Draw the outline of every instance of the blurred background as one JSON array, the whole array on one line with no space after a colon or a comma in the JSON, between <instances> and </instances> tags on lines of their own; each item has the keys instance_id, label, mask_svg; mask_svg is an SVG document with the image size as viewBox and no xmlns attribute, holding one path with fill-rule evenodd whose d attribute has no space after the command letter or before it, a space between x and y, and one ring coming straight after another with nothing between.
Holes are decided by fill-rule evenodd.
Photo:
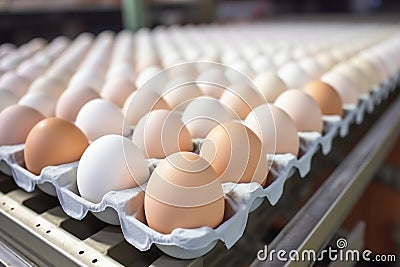
<instances>
[{"instance_id":1,"label":"blurred background","mask_svg":"<svg viewBox=\"0 0 400 267\"><path fill-rule=\"evenodd\" d=\"M218 22L253 21L272 19L296 15L316 16L323 19L328 19L334 15L351 13L363 18L367 17L373 20L396 18L400 11L400 1L396 0L295 0L247 0L243 1L235 0L0 0L0 43L9 42L21 44L35 37L41 37L49 39L59 35L74 37L80 33L85 31L97 33L107 29L117 31L125 28L136 29L143 26L153 27L159 25Z\"/></svg>"}]
</instances>

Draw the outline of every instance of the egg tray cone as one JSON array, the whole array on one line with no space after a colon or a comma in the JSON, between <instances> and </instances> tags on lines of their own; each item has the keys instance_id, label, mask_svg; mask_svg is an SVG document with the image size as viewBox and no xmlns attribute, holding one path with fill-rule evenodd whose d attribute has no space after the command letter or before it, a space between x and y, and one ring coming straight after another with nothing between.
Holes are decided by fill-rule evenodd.
<instances>
[{"instance_id":1,"label":"egg tray cone","mask_svg":"<svg viewBox=\"0 0 400 267\"><path fill-rule=\"evenodd\" d=\"M245 229L249 213L255 209L267 198L271 205L277 204L283 193L284 184L297 169L303 178L310 170L312 157L321 147L323 154L328 154L332 147L332 141L337 136L345 137L348 133L350 125L354 123L361 123L366 112L370 112L397 87L397 76L390 79L373 89L371 93L360 97L360 103L356 106L346 106L343 118L336 116L324 116L324 130L322 135L314 132L304 133L299 133L300 141L300 154L298 158L290 154L274 155L266 155L271 164L270 172L274 181L264 189L258 183L242 184L224 183L223 188L225 195L225 217L223 223L214 229L207 227L192 229L176 229L171 233L166 235L159 233L147 226L143 209L144 193L141 188L134 188L107 193L99 204L92 203L79 196L76 184L76 174L78 162L44 168L38 177L25 169L23 155L24 144L0 147L0 170L7 174L12 175L18 186L29 192L33 191L36 185L48 193L57 196L64 211L73 218L81 220L89 211L102 220L112 224L120 224L123 233L126 240L141 251L147 250L154 244L160 248L163 252L177 258L187 259L202 256L213 248L220 239L228 249L234 245L242 235ZM148 162L151 171L159 161L151 158Z\"/></svg>"}]
</instances>

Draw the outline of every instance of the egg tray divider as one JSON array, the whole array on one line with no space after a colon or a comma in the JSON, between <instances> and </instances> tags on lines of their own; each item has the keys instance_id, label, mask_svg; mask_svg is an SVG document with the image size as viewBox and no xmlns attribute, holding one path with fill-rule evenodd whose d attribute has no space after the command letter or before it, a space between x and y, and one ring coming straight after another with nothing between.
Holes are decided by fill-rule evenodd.
<instances>
[{"instance_id":1,"label":"egg tray divider","mask_svg":"<svg viewBox=\"0 0 400 267\"><path fill-rule=\"evenodd\" d=\"M240 184L224 183L223 188L225 195L225 217L223 223L215 229L204 227L193 229L175 229L171 234L165 235L157 232L146 225L143 206L144 198L144 193L141 188L134 188L107 193L99 204L92 203L79 196L76 184L76 174L78 162L44 168L38 177L25 169L23 155L24 144L0 147L0 171L12 176L19 187L29 192L33 191L37 185L45 193L57 196L64 211L70 216L79 220L83 219L89 211L102 220L112 224L120 224L124 236L127 241L140 250L147 250L154 244L167 254L177 258L186 259L202 256L213 248L220 239L229 248L235 244L242 235L246 226L248 214L258 207L267 198L271 205L275 205L282 196L285 183L297 169L302 179L310 172L312 156L321 148L324 155L328 154L332 147L332 141L338 135L344 137L348 134L350 125L354 122L360 124L363 120L366 112L370 112L397 87L398 76L395 76L373 89L371 93L360 97L360 103L356 106L345 106L345 115L341 118L337 116L324 116L324 135L314 132L307 133L303 132L299 133L301 150L299 159L290 154L274 155L267 155L268 160L272 163L270 172L275 180L264 189L256 183ZM151 170L158 164L159 160L149 158L148 163Z\"/></svg>"}]
</instances>

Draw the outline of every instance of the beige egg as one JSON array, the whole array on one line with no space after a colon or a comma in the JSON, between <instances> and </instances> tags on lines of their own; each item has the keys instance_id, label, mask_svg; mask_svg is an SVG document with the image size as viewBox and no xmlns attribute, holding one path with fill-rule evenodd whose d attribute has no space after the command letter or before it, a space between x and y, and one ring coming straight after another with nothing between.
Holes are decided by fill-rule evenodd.
<instances>
[{"instance_id":1,"label":"beige egg","mask_svg":"<svg viewBox=\"0 0 400 267\"><path fill-rule=\"evenodd\" d=\"M12 145L24 143L28 134L33 127L37 123L46 118L38 111L30 107L16 104L17 105L12 105L4 109L0 114L0 146L5 145Z\"/></svg>"},{"instance_id":2,"label":"beige egg","mask_svg":"<svg viewBox=\"0 0 400 267\"><path fill-rule=\"evenodd\" d=\"M279 96L276 100L274 104L279 108L285 111L292 119L297 127L298 131L303 132L309 132L313 131L321 133L323 128L322 113L319 107L312 97L311 97L302 91L297 89L292 89L286 91Z\"/></svg>"},{"instance_id":3,"label":"beige egg","mask_svg":"<svg viewBox=\"0 0 400 267\"><path fill-rule=\"evenodd\" d=\"M160 110L154 110L142 117L136 126L132 138L133 143L145 154L146 158L163 158L176 152L183 151L192 151L193 147L192 138L188 129L184 125L178 115L168 110Z\"/></svg>"},{"instance_id":4,"label":"beige egg","mask_svg":"<svg viewBox=\"0 0 400 267\"><path fill-rule=\"evenodd\" d=\"M265 98L267 102L272 103L273 103L280 94L284 92L287 88L285 84L279 77L279 76L274 73L270 72L266 72L260 74L255 77L254 81L253 81L256 87L261 93Z\"/></svg>"},{"instance_id":5,"label":"beige egg","mask_svg":"<svg viewBox=\"0 0 400 267\"><path fill-rule=\"evenodd\" d=\"M253 131L239 122L228 122L219 125L212 130L203 141L200 148L200 155L209 162L220 178L221 182L245 183L256 182L262 185L265 184L268 171L268 166L266 154L263 148L261 141Z\"/></svg>"},{"instance_id":6,"label":"beige egg","mask_svg":"<svg viewBox=\"0 0 400 267\"><path fill-rule=\"evenodd\" d=\"M252 88L246 84L236 84L230 86L228 90L225 90L220 99L221 103L226 106L234 112L236 116L242 119L245 119L247 115L251 112L251 110L258 106L263 104L266 102L263 96L257 90Z\"/></svg>"},{"instance_id":7,"label":"beige egg","mask_svg":"<svg viewBox=\"0 0 400 267\"><path fill-rule=\"evenodd\" d=\"M191 229L208 226L214 229L220 225L224 217L225 202L224 201L224 194L218 176L208 162L196 154L189 152L179 152L171 155L161 161L152 174L147 185L144 201L145 216L148 226L160 233L167 234L178 228Z\"/></svg>"},{"instance_id":8,"label":"beige egg","mask_svg":"<svg viewBox=\"0 0 400 267\"><path fill-rule=\"evenodd\" d=\"M125 118L125 123L131 126L136 125L142 117L148 113L153 110L161 109L165 109L169 110L170 108L166 101L155 91L147 90L140 89L132 93L125 102L124 105L123 110Z\"/></svg>"},{"instance_id":9,"label":"beige egg","mask_svg":"<svg viewBox=\"0 0 400 267\"><path fill-rule=\"evenodd\" d=\"M185 109L182 115L182 120L190 132L193 138L205 138L210 131L219 124L233 120L232 112L225 107L219 100L207 96L203 96L192 100L189 104Z\"/></svg>"},{"instance_id":10,"label":"beige egg","mask_svg":"<svg viewBox=\"0 0 400 267\"><path fill-rule=\"evenodd\" d=\"M269 154L283 154L290 153L297 156L299 151L299 141L298 132L294 122L286 112L279 108L271 104L264 104L254 109L247 117L244 124L252 130L259 137L262 142L265 152Z\"/></svg>"},{"instance_id":11,"label":"beige egg","mask_svg":"<svg viewBox=\"0 0 400 267\"><path fill-rule=\"evenodd\" d=\"M123 107L124 104L126 100L136 89L134 82L132 82L130 78L124 77L120 77L122 78L114 78L107 80L103 87L101 92L101 96L105 99L110 101L121 107Z\"/></svg>"},{"instance_id":12,"label":"beige egg","mask_svg":"<svg viewBox=\"0 0 400 267\"><path fill-rule=\"evenodd\" d=\"M55 113L56 117L62 118L66 120L72 121L76 120L77 115L82 107L88 102L93 99L100 98L100 95L94 90L88 87L82 87L72 88L70 87L62 93L58 101L56 106Z\"/></svg>"},{"instance_id":13,"label":"beige egg","mask_svg":"<svg viewBox=\"0 0 400 267\"><path fill-rule=\"evenodd\" d=\"M35 62L32 60L26 60L18 66L17 71L16 69L17 74L21 75L23 77L32 81L44 73L46 69L47 68Z\"/></svg>"}]
</instances>

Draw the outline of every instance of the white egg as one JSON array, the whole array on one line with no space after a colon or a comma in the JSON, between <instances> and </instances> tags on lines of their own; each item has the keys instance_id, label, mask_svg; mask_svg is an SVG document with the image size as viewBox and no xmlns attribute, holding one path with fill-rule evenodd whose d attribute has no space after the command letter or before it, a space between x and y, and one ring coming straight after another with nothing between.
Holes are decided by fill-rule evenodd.
<instances>
[{"instance_id":1,"label":"white egg","mask_svg":"<svg viewBox=\"0 0 400 267\"><path fill-rule=\"evenodd\" d=\"M146 68L139 73L136 78L136 87L139 88L145 85L147 87L151 87L156 91L160 93L161 93L164 88L166 81L167 76L166 78L161 72L160 74L161 70L158 66L151 66ZM148 80L151 79L150 81Z\"/></svg>"},{"instance_id":2,"label":"white egg","mask_svg":"<svg viewBox=\"0 0 400 267\"><path fill-rule=\"evenodd\" d=\"M78 127L85 133L89 140L94 140L100 137L108 134L112 134L125 135L129 134L129 130L128 125L124 125L124 116L122 110L118 106L111 102L101 99L95 99L86 103L81 109L78 114L75 122Z\"/></svg>"},{"instance_id":3,"label":"white egg","mask_svg":"<svg viewBox=\"0 0 400 267\"><path fill-rule=\"evenodd\" d=\"M8 90L2 89L0 89L0 112L7 107L17 103L19 98L15 94Z\"/></svg>"},{"instance_id":4,"label":"white egg","mask_svg":"<svg viewBox=\"0 0 400 267\"><path fill-rule=\"evenodd\" d=\"M116 135L107 135L99 138L89 145L80 159L77 171L77 184L80 195L85 199L95 203L100 203L104 195L111 191L117 191L136 187L145 183L148 179L150 175L146 160L139 149L127 138Z\"/></svg>"},{"instance_id":5,"label":"white egg","mask_svg":"<svg viewBox=\"0 0 400 267\"><path fill-rule=\"evenodd\" d=\"M280 68L278 72L279 77L284 81L288 88L301 88L311 79L302 67L300 67L297 63L293 62L289 62Z\"/></svg>"},{"instance_id":6,"label":"white egg","mask_svg":"<svg viewBox=\"0 0 400 267\"><path fill-rule=\"evenodd\" d=\"M102 75L96 72L90 71L80 70L74 74L71 79L69 83L68 87L77 87L86 86L90 87L94 89L98 92L100 92L104 82Z\"/></svg>"},{"instance_id":7,"label":"white egg","mask_svg":"<svg viewBox=\"0 0 400 267\"><path fill-rule=\"evenodd\" d=\"M250 78L251 80L254 76L254 72L246 61L240 60L229 65L229 68L226 68L225 73L225 75L230 83L234 84L237 83L248 83Z\"/></svg>"},{"instance_id":8,"label":"white egg","mask_svg":"<svg viewBox=\"0 0 400 267\"><path fill-rule=\"evenodd\" d=\"M42 76L37 79L33 81L28 90L28 93L39 92L43 92L53 97L55 100L58 99L65 89L65 84L62 83L62 81L52 77L44 76Z\"/></svg>"},{"instance_id":9,"label":"white egg","mask_svg":"<svg viewBox=\"0 0 400 267\"><path fill-rule=\"evenodd\" d=\"M41 92L37 91L38 92L32 92L27 94L20 99L18 103L21 105L23 105L31 107L37 110L42 113L45 117L51 117L55 115L56 101L53 97L45 92Z\"/></svg>"}]
</instances>

